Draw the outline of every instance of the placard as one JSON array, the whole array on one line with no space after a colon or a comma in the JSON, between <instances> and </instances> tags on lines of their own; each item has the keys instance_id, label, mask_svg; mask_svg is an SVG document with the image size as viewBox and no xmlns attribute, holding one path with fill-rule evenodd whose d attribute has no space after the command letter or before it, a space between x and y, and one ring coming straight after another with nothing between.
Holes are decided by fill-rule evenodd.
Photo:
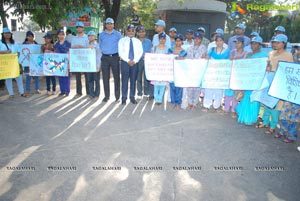
<instances>
[{"instance_id":1,"label":"placard","mask_svg":"<svg viewBox=\"0 0 300 201\"><path fill-rule=\"evenodd\" d=\"M281 62L283 61L279 62L278 67L276 73L269 90L269 95L288 101L293 103L300 104L300 64L287 62Z\"/></svg>"},{"instance_id":2,"label":"placard","mask_svg":"<svg viewBox=\"0 0 300 201\"><path fill-rule=\"evenodd\" d=\"M174 60L174 80L175 86L180 87L200 87L205 71L207 66L208 60L206 59L188 59L184 60Z\"/></svg>"},{"instance_id":3,"label":"placard","mask_svg":"<svg viewBox=\"0 0 300 201\"><path fill-rule=\"evenodd\" d=\"M80 48L76 49L72 48L70 50L70 72L96 72L96 49L94 48Z\"/></svg>"},{"instance_id":4,"label":"placard","mask_svg":"<svg viewBox=\"0 0 300 201\"><path fill-rule=\"evenodd\" d=\"M231 72L232 61L227 59L216 60L210 59L208 62L207 68L202 83L202 87L205 88L225 89L229 89L230 78Z\"/></svg>"},{"instance_id":5,"label":"placard","mask_svg":"<svg viewBox=\"0 0 300 201\"><path fill-rule=\"evenodd\" d=\"M174 66L173 68L174 55L162 54L145 53L145 72L147 79L147 80L158 81L173 81L174 79Z\"/></svg>"}]
</instances>

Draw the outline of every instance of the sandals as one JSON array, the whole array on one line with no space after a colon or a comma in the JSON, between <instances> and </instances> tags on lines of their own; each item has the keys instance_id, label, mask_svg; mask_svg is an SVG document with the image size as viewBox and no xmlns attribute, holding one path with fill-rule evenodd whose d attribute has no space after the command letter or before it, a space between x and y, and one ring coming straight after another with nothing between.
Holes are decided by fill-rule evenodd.
<instances>
[{"instance_id":1,"label":"sandals","mask_svg":"<svg viewBox=\"0 0 300 201\"><path fill-rule=\"evenodd\" d=\"M269 127L265 125L261 122L259 123L254 127L258 129L263 128L267 128Z\"/></svg>"},{"instance_id":2,"label":"sandals","mask_svg":"<svg viewBox=\"0 0 300 201\"><path fill-rule=\"evenodd\" d=\"M266 132L265 130L265 134L271 135L275 133L275 129L270 128L270 130L269 128Z\"/></svg>"},{"instance_id":3,"label":"sandals","mask_svg":"<svg viewBox=\"0 0 300 201\"><path fill-rule=\"evenodd\" d=\"M278 139L282 137L283 135L279 133L275 134L274 137Z\"/></svg>"},{"instance_id":4,"label":"sandals","mask_svg":"<svg viewBox=\"0 0 300 201\"><path fill-rule=\"evenodd\" d=\"M293 140L289 138L285 138L283 141L283 142L288 143L292 143L296 140Z\"/></svg>"}]
</instances>

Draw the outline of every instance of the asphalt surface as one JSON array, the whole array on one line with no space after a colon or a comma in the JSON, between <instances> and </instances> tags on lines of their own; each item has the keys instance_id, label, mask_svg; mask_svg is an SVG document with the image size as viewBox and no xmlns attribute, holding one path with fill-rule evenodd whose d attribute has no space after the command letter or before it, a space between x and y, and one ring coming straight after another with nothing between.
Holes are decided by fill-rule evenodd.
<instances>
[{"instance_id":1,"label":"asphalt surface","mask_svg":"<svg viewBox=\"0 0 300 201\"><path fill-rule=\"evenodd\" d=\"M6 91L0 91L0 130L0 201L122 201L280 201L300 201L300 153L297 149L300 143L287 144L251 126L239 124L229 116L213 112L203 113L200 108L193 110L171 110L168 103L158 107L145 98L135 105L128 102L126 106L114 102L114 96L106 103L102 103L103 95L102 81L100 100L90 100L85 96L75 99L75 83L73 78L70 97L46 96L44 79L41 83L42 94L33 94L29 98L17 97L9 99Z\"/></svg>"}]
</instances>

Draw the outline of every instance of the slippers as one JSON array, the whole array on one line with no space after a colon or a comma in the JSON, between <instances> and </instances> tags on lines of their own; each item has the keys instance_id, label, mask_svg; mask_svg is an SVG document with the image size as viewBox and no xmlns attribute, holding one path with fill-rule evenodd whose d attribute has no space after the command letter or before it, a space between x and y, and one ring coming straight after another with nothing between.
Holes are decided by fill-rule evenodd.
<instances>
[{"instance_id":1,"label":"slippers","mask_svg":"<svg viewBox=\"0 0 300 201\"><path fill-rule=\"evenodd\" d=\"M283 135L279 133L278 133L275 135L273 136L278 139L282 137Z\"/></svg>"},{"instance_id":2,"label":"slippers","mask_svg":"<svg viewBox=\"0 0 300 201\"><path fill-rule=\"evenodd\" d=\"M288 143L292 143L296 140L292 140L288 138L285 138L283 141L283 142Z\"/></svg>"},{"instance_id":3,"label":"slippers","mask_svg":"<svg viewBox=\"0 0 300 201\"><path fill-rule=\"evenodd\" d=\"M265 130L265 134L271 135L275 133L275 129L270 128L270 130L269 128L266 132Z\"/></svg>"},{"instance_id":4,"label":"slippers","mask_svg":"<svg viewBox=\"0 0 300 201\"><path fill-rule=\"evenodd\" d=\"M254 127L258 129L261 128L267 128L269 127L265 125L261 122L259 123Z\"/></svg>"}]
</instances>

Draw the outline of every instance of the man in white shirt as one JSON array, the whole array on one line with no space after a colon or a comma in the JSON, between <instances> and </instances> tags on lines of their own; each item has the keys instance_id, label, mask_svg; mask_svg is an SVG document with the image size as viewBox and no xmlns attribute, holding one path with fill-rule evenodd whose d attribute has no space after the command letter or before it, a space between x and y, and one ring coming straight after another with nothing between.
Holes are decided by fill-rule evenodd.
<instances>
[{"instance_id":1,"label":"man in white shirt","mask_svg":"<svg viewBox=\"0 0 300 201\"><path fill-rule=\"evenodd\" d=\"M118 52L121 59L121 66L122 88L122 105L125 105L126 103L127 98L128 94L128 80L130 80L130 102L133 104L137 104L137 101L135 99L136 88L136 84L138 72L138 66L137 64L141 58L143 54L143 47L141 41L135 37L135 28L132 24L127 27L127 36L123 38L120 39L118 45Z\"/></svg>"}]
</instances>

